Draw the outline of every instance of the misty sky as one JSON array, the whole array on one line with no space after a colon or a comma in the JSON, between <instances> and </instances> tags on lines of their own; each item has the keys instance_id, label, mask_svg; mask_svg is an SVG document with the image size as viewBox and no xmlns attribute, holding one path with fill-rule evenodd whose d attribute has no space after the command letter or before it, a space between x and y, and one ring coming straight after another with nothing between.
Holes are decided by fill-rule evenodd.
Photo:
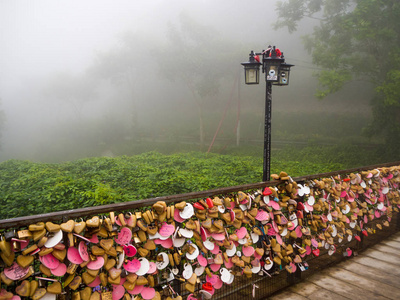
<instances>
[{"instance_id":1,"label":"misty sky","mask_svg":"<svg viewBox=\"0 0 400 300\"><path fill-rule=\"evenodd\" d=\"M1 73L0 82L2 90L12 87L17 87L25 80L32 80L36 77L46 75L52 72L61 70L78 71L84 69L90 62L97 51L103 51L110 48L118 42L118 37L125 31L142 31L163 38L167 22L174 22L181 12L186 12L198 21L206 25L214 26L223 34L235 35L238 39L248 39L258 36L260 41L267 40L276 35L275 31L265 29L266 25L271 24L275 16L273 1L252 1L252 2L232 0L228 1L196 0L155 0L145 1L127 0L109 1L105 0L85 1L63 1L41 0L30 1L12 0L0 0L0 63Z\"/></svg>"},{"instance_id":2,"label":"misty sky","mask_svg":"<svg viewBox=\"0 0 400 300\"><path fill-rule=\"evenodd\" d=\"M26 140L26 135L33 140L34 130L41 119L51 121L52 109L57 109L56 105L44 107L43 100L38 96L48 81L58 73L78 74L84 73L100 53L107 52L118 46L124 34L130 32L148 35L160 41L160 45L164 43L169 23L177 24L179 14L184 13L203 25L215 28L222 37L248 44L248 50L242 60L247 60L249 50L262 51L257 46L273 43L284 51L287 62L296 64L299 71L302 64L311 67L311 57L304 58L305 52L299 38L302 32L291 35L285 30L274 31L271 24L276 20L275 0L256 0L251 2L235 0L153 0L146 1L130 0L67 0L60 1L48 0L0 0L0 90L1 108L5 113L7 118L6 127L2 134L2 152L12 149L21 148L21 144L16 144L16 140ZM148 53L146 60L161 53ZM238 60L237 65L241 68Z\"/></svg>"}]
</instances>

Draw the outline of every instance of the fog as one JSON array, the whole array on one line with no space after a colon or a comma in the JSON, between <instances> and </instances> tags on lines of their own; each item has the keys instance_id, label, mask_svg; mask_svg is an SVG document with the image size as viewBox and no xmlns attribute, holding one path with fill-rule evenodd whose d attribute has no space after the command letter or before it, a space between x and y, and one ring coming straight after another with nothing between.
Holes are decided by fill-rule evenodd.
<instances>
[{"instance_id":1,"label":"fog","mask_svg":"<svg viewBox=\"0 0 400 300\"><path fill-rule=\"evenodd\" d=\"M320 112L333 111L353 95L349 92L332 101L319 102L314 97L316 82L311 73L317 69L301 43L301 35L311 32L314 21L305 20L295 34L289 34L285 29L274 31L271 24L276 20L275 1L256 0L250 2L234 0L162 0L138 1L128 0L108 1L104 0L68 1L37 0L33 1L1 0L0 6L0 109L4 112L5 122L2 130L0 157L1 161L13 158L53 162L92 156L130 154L129 147L147 140L168 139L178 140L183 136L197 138L199 134L199 106L204 114L206 144L210 141L225 110L230 117L226 122L225 137L231 137L234 130L240 102L242 138L259 128L263 119L265 83L258 86L244 86L241 62L247 61L250 50L260 51L270 44L275 45L283 51L287 62L296 65L293 69L289 87L273 87L273 113L286 112ZM357 104L357 111L369 113L367 105ZM190 53L179 48L182 41L192 49ZM201 84L190 90L191 76ZM354 107L350 104L345 105L350 112Z\"/></svg>"}]
</instances>

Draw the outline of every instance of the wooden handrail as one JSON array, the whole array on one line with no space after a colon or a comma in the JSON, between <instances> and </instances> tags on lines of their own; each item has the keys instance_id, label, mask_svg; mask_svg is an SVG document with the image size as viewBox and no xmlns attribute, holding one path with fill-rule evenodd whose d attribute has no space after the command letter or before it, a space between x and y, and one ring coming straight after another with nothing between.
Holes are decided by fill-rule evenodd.
<instances>
[{"instance_id":1,"label":"wooden handrail","mask_svg":"<svg viewBox=\"0 0 400 300\"><path fill-rule=\"evenodd\" d=\"M77 209L41 214L30 216L26 216L9 219L0 220L0 229L19 227L27 226L27 225L41 221L67 221L68 219L72 219L94 215L99 215L104 213L124 211L150 206L158 201L164 201L167 203L172 203L189 200L194 200L224 194L257 189L269 186L274 186L280 183L278 181L268 181L242 185L195 192L151 198L127 202ZM400 161L395 162L386 163L367 166L337 171L297 177L293 178L294 181L299 182L321 178L364 171L379 168L400 165Z\"/></svg>"}]
</instances>

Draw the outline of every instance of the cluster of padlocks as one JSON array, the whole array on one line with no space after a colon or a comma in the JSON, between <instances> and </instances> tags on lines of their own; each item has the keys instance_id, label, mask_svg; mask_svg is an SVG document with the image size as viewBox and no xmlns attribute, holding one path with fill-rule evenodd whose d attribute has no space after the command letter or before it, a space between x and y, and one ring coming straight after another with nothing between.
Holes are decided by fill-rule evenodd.
<instances>
[{"instance_id":1,"label":"cluster of padlocks","mask_svg":"<svg viewBox=\"0 0 400 300\"><path fill-rule=\"evenodd\" d=\"M264 189L172 204L159 201L149 207L133 211L115 212L80 220L72 220L59 224L44 221L24 227L3 232L0 240L1 272L0 300L17 299L28 297L34 300L62 298L68 293L75 300L163 299L183 299L179 293L187 295L187 299L209 298L224 285L231 285L238 276L271 276L280 271L292 273L307 268L307 257L318 256L323 249L332 256L341 246L389 226L393 211L398 212L400 203L400 167L396 166L357 173L301 182L296 182L284 172L271 176L278 184ZM174 281L179 281L180 290L174 290L170 284ZM352 256L352 248L346 247L342 254Z\"/></svg>"}]
</instances>

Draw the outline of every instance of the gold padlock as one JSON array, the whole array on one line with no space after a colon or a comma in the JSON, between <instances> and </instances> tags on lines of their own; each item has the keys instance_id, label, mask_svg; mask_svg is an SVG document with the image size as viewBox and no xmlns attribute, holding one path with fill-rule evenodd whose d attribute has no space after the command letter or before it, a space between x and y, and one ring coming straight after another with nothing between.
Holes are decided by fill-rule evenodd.
<instances>
[{"instance_id":1,"label":"gold padlock","mask_svg":"<svg viewBox=\"0 0 400 300\"><path fill-rule=\"evenodd\" d=\"M101 295L101 299L104 300L112 300L112 292L110 291L105 291L107 292L102 292Z\"/></svg>"},{"instance_id":2,"label":"gold padlock","mask_svg":"<svg viewBox=\"0 0 400 300\"><path fill-rule=\"evenodd\" d=\"M19 230L17 233L18 238L21 239L31 239L32 237L32 233L28 230Z\"/></svg>"}]
</instances>

